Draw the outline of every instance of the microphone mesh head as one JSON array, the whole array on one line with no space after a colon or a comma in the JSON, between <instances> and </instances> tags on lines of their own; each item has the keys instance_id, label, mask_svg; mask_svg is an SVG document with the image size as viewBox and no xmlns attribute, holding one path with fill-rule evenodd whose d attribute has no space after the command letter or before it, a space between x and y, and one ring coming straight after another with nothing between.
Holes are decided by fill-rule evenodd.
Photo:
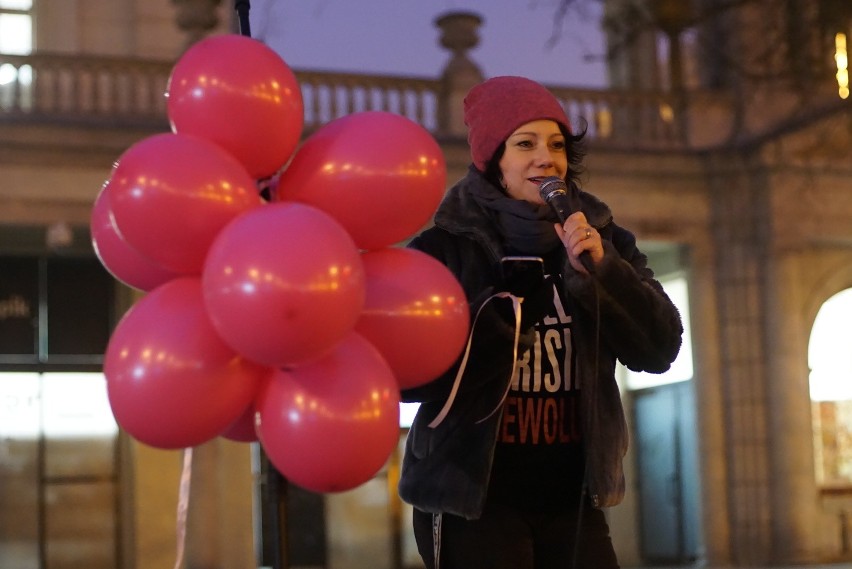
<instances>
[{"instance_id":1,"label":"microphone mesh head","mask_svg":"<svg viewBox=\"0 0 852 569\"><path fill-rule=\"evenodd\" d=\"M553 176L543 179L539 187L539 192L541 197L547 202L555 195L567 193L567 186L564 180L558 177Z\"/></svg>"}]
</instances>

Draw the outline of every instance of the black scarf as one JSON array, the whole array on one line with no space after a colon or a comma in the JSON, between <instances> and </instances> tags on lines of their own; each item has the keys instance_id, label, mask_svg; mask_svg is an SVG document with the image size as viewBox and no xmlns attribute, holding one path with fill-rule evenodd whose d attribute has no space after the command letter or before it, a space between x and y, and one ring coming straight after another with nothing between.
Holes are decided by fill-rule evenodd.
<instances>
[{"instance_id":1,"label":"black scarf","mask_svg":"<svg viewBox=\"0 0 852 569\"><path fill-rule=\"evenodd\" d=\"M491 218L504 239L508 253L543 256L552 250L561 243L553 225L559 221L553 209L546 204L539 205L510 197L488 182L469 185L469 193Z\"/></svg>"}]
</instances>

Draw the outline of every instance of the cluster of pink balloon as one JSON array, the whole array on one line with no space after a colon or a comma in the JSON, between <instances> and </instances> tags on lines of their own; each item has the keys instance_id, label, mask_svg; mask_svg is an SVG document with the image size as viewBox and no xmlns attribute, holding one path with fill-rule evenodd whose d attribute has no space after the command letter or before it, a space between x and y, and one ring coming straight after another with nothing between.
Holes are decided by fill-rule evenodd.
<instances>
[{"instance_id":1,"label":"cluster of pink balloon","mask_svg":"<svg viewBox=\"0 0 852 569\"><path fill-rule=\"evenodd\" d=\"M319 492L343 491L364 483L382 467L398 442L399 389L424 383L448 368L465 346L470 312L460 285L442 264L420 252L395 246L427 223L444 193L447 169L439 146L424 128L404 117L388 112L364 111L333 120L299 144L305 119L301 91L293 72L277 54L258 41L239 35L222 35L197 42L176 63L168 85L168 113L173 131L140 140L121 155L94 203L91 219L92 240L100 261L117 280L147 293L124 315L109 340L104 365L110 404L120 426L136 439L153 447L174 449L198 445L219 436L241 441L259 441L273 464L294 484ZM260 197L259 180L274 180L270 199Z\"/></svg>"}]
</instances>

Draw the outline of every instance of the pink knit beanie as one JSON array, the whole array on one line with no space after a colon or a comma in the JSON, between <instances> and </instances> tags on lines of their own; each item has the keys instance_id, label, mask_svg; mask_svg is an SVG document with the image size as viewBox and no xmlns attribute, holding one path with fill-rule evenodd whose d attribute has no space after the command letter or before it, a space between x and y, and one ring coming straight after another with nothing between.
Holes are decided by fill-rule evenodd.
<instances>
[{"instance_id":1,"label":"pink knit beanie","mask_svg":"<svg viewBox=\"0 0 852 569\"><path fill-rule=\"evenodd\" d=\"M502 142L518 127L533 120L548 119L554 120L570 131L569 121L565 112L558 100L547 89L537 82L522 77L512 76L499 76L487 80L473 87L464 99L464 121L469 130L468 140L474 165L481 171L485 171L486 165Z\"/></svg>"}]
</instances>

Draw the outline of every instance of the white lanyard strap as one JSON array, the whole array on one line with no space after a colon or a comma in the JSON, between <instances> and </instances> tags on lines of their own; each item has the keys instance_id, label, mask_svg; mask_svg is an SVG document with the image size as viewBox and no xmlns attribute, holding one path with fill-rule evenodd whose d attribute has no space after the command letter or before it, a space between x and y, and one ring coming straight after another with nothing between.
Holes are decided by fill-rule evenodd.
<instances>
[{"instance_id":1,"label":"white lanyard strap","mask_svg":"<svg viewBox=\"0 0 852 569\"><path fill-rule=\"evenodd\" d=\"M493 298L512 298L515 320L515 329L513 345L512 372L510 379L506 386L506 390L497 406L488 415L476 422L481 423L489 418L501 408L507 396L517 370L518 348L520 335L521 313L521 304L523 299L506 292L499 292L488 298L479 308L473 322L464 354L457 373L450 393L443 407L439 413L429 424L429 428L436 428L447 416L455 400L467 363L471 347L474 330L482 310Z\"/></svg>"}]
</instances>

